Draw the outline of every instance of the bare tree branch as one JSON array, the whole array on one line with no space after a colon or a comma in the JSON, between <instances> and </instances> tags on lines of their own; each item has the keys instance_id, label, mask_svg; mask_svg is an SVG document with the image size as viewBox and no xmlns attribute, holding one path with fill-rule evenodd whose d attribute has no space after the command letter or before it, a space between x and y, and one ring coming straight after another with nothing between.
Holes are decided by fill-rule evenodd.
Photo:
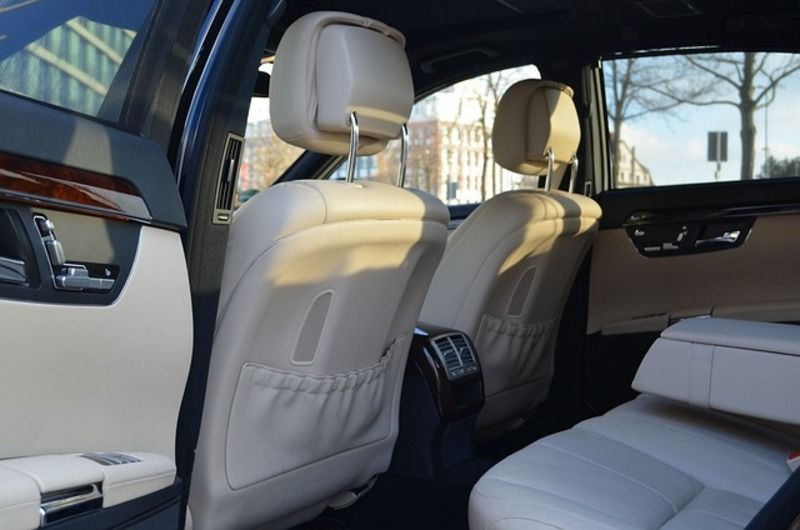
<instances>
[{"instance_id":1,"label":"bare tree branch","mask_svg":"<svg viewBox=\"0 0 800 530\"><path fill-rule=\"evenodd\" d=\"M800 71L800 62L791 66L785 67L783 71L774 76L769 74L765 74L771 82L761 91L759 95L754 98L754 102L758 104L770 90L775 91L780 82L796 72ZM772 98L774 101L774 94Z\"/></svg>"},{"instance_id":2,"label":"bare tree branch","mask_svg":"<svg viewBox=\"0 0 800 530\"><path fill-rule=\"evenodd\" d=\"M723 75L718 72L710 67L703 64L699 61L694 58L690 55L686 55L685 60L690 64L696 68L710 75L735 87L738 87L738 85L734 80L729 77Z\"/></svg>"}]
</instances>

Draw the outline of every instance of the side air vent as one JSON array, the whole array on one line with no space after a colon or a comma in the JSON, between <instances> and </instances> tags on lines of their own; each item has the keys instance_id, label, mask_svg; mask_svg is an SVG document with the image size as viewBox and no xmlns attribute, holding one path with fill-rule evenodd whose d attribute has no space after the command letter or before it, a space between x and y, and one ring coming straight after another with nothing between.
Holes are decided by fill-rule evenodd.
<instances>
[{"instance_id":1,"label":"side air vent","mask_svg":"<svg viewBox=\"0 0 800 530\"><path fill-rule=\"evenodd\" d=\"M446 371L449 380L453 380L476 373L478 369L473 348L470 342L463 334L457 333L445 334L433 339L432 343L436 352Z\"/></svg>"},{"instance_id":2,"label":"side air vent","mask_svg":"<svg viewBox=\"0 0 800 530\"><path fill-rule=\"evenodd\" d=\"M244 143L244 138L232 133L228 133L225 146L225 154L222 160L220 167L216 192L214 210L212 222L215 224L230 224L232 217L234 196L236 192L238 174Z\"/></svg>"}]
</instances>

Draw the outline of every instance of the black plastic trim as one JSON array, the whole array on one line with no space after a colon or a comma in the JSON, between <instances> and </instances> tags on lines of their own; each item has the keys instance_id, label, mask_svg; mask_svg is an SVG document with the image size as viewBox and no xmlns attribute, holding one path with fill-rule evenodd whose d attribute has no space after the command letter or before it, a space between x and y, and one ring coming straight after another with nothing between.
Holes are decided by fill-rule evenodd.
<instances>
[{"instance_id":1,"label":"black plastic trim","mask_svg":"<svg viewBox=\"0 0 800 530\"><path fill-rule=\"evenodd\" d=\"M272 25L282 12L284 0L216 0L203 26L203 33L195 49L193 64L182 93L169 153L170 162L177 168L179 188L190 226L184 238L191 289L194 327L194 345L190 370L181 406L176 437L176 462L178 476L184 480L184 505L188 497L195 451L202 416L228 231L228 225L212 224L216 186L216 178L224 152L225 139L229 133L244 135L249 104L255 84L261 52Z\"/></svg>"},{"instance_id":2,"label":"black plastic trim","mask_svg":"<svg viewBox=\"0 0 800 530\"><path fill-rule=\"evenodd\" d=\"M800 470L796 470L762 508L745 528L745 530L767 530L797 528L791 524L798 522L800 517Z\"/></svg>"},{"instance_id":3,"label":"black plastic trim","mask_svg":"<svg viewBox=\"0 0 800 530\"><path fill-rule=\"evenodd\" d=\"M624 226L632 214L645 211L656 212L660 215L686 215L690 211L724 210L734 208L751 207L780 209L789 208L800 203L800 179L796 178L726 182L679 186L665 186L605 191L596 197L603 210L603 216L600 222L600 229L610 229Z\"/></svg>"},{"instance_id":4,"label":"black plastic trim","mask_svg":"<svg viewBox=\"0 0 800 530\"><path fill-rule=\"evenodd\" d=\"M473 204L453 205L448 207L450 213L450 217L451 223L455 222L459 222L464 220L482 204L478 203Z\"/></svg>"},{"instance_id":5,"label":"black plastic trim","mask_svg":"<svg viewBox=\"0 0 800 530\"><path fill-rule=\"evenodd\" d=\"M174 483L166 488L139 498L113 507L97 510L47 526L48 529L59 530L103 530L115 528L125 528L129 530L158 529L173 530L179 530L180 507L182 484L179 478Z\"/></svg>"},{"instance_id":6,"label":"black plastic trim","mask_svg":"<svg viewBox=\"0 0 800 530\"><path fill-rule=\"evenodd\" d=\"M107 306L113 304L122 292L128 279L138 248L141 228L139 224L108 220L39 208L0 202L0 212L8 212L16 225L18 244L26 252L18 257L26 261L31 280L22 286L0 282L0 298L11 300L45 303ZM33 220L34 214L43 215L56 222L55 233L64 245L67 259L71 263L80 263L90 268L110 266L116 274L114 287L108 292L85 291L81 292L54 289L51 272L41 238ZM107 233L114 252L113 262L105 263L98 259L91 259L93 252L84 248L80 254L90 259L74 259L73 246L63 241L82 240L91 233ZM70 229L57 221L59 219L70 219ZM86 247L92 247L93 242L87 241ZM85 223L93 223L92 228Z\"/></svg>"}]
</instances>

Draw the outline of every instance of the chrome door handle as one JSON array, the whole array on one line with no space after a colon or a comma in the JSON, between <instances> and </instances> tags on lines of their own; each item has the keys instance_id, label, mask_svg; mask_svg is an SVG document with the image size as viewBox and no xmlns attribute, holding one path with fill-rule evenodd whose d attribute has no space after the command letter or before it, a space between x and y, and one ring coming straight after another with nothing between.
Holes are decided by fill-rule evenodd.
<instances>
[{"instance_id":1,"label":"chrome door handle","mask_svg":"<svg viewBox=\"0 0 800 530\"><path fill-rule=\"evenodd\" d=\"M22 260L5 257L0 257L0 282L16 284L25 284L27 281L27 268L26 263Z\"/></svg>"},{"instance_id":2,"label":"chrome door handle","mask_svg":"<svg viewBox=\"0 0 800 530\"><path fill-rule=\"evenodd\" d=\"M82 265L69 263L64 265L60 272L54 276L55 288L74 291L93 290L110 291L114 286L115 280L108 278L103 278L90 276L87 268Z\"/></svg>"},{"instance_id":3,"label":"chrome door handle","mask_svg":"<svg viewBox=\"0 0 800 530\"><path fill-rule=\"evenodd\" d=\"M695 243L695 247L715 245L732 245L738 242L742 232L741 230L726 231L721 235L706 239L698 239Z\"/></svg>"}]
</instances>

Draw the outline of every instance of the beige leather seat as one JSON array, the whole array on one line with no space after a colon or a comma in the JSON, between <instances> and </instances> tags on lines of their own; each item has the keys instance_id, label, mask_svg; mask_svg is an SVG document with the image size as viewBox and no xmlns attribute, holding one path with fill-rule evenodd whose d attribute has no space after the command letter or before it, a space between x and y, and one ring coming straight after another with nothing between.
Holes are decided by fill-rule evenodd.
<instances>
[{"instance_id":1,"label":"beige leather seat","mask_svg":"<svg viewBox=\"0 0 800 530\"><path fill-rule=\"evenodd\" d=\"M477 420L478 435L488 438L515 425L545 398L553 372L555 338L565 301L577 270L595 235L601 211L597 203L584 196L559 191L519 190L501 194L488 200L473 212L450 236L445 254L437 270L422 311L421 320L467 332L474 339L484 374L486 403ZM549 182L557 189L581 140L579 124L570 87L548 81L526 80L511 86L499 103L493 131L494 160L506 169L528 175L545 175L548 171L548 150L553 153Z\"/></svg>"},{"instance_id":2,"label":"beige leather seat","mask_svg":"<svg viewBox=\"0 0 800 530\"><path fill-rule=\"evenodd\" d=\"M485 474L472 489L468 515L471 530L612 529L616 530L665 529L743 529L793 473L786 459L800 447L800 388L797 383L800 366L800 327L767 323L700 318L681 321L663 332L644 357L632 386L643 394L599 417L591 418L566 431L545 437L500 462Z\"/></svg>"},{"instance_id":3,"label":"beige leather seat","mask_svg":"<svg viewBox=\"0 0 800 530\"><path fill-rule=\"evenodd\" d=\"M360 487L388 468L398 429L398 409L402 377L413 332L428 285L446 244L448 211L440 201L424 193L373 182L355 183L307 180L276 185L252 198L234 217L228 244L216 333L190 502L195 527L199 530L289 526L314 517L342 492ZM400 133L412 107L413 87L401 33L377 21L347 14L326 12L306 15L287 30L277 51L271 86L271 113L276 134L288 142L318 152L340 155L348 154L350 112L355 112L360 124L360 153L376 153Z\"/></svg>"}]
</instances>

